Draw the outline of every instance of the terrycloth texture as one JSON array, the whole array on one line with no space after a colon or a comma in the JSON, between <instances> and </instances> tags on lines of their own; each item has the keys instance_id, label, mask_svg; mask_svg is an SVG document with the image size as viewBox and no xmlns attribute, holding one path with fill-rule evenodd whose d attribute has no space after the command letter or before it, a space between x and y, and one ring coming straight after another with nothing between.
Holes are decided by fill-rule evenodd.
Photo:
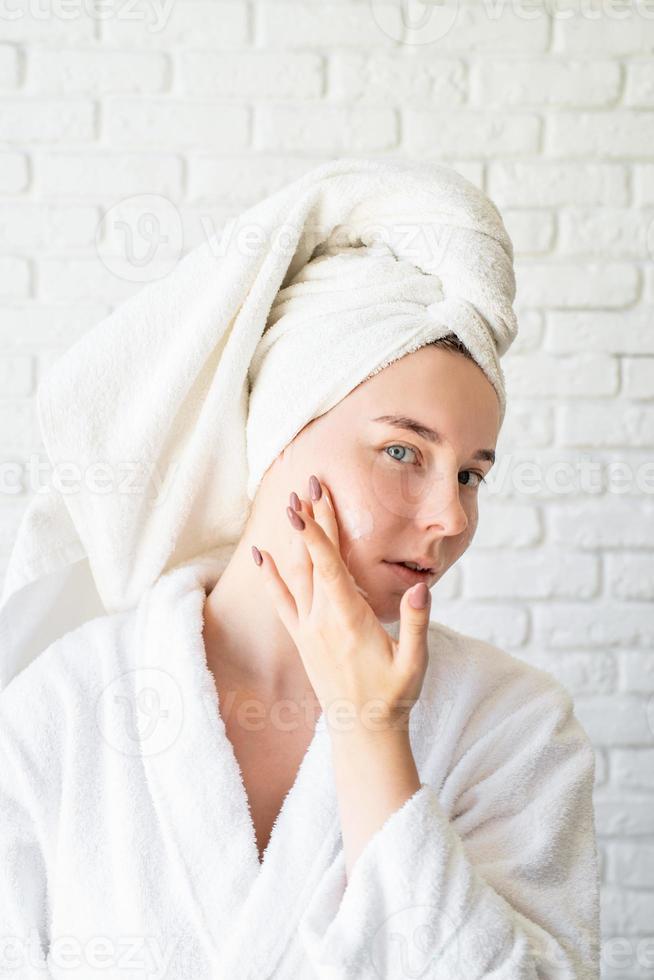
<instances>
[{"instance_id":1,"label":"terrycloth texture","mask_svg":"<svg viewBox=\"0 0 654 980\"><path fill-rule=\"evenodd\" d=\"M398 160L341 159L327 162L254 206L184 258L166 278L150 283L121 305L56 362L38 389L38 411L44 445L53 469L65 462L64 489L36 495L24 515L7 571L0 610L0 688L56 638L93 616L131 608L163 572L202 554L228 555L241 535L256 488L266 469L297 432L337 403L367 377L396 358L449 331L459 334L494 384L504 412L503 380L498 360L515 337L513 249L497 209L479 189L449 167ZM329 287L307 304L306 290L293 284L312 257L328 256L318 272L330 272L344 261L328 255L329 246L376 247L374 286L338 291L338 283L311 283ZM263 332L279 289L294 297L269 335ZM357 279L361 257L346 262Z\"/></svg>"},{"instance_id":2,"label":"terrycloth texture","mask_svg":"<svg viewBox=\"0 0 654 980\"><path fill-rule=\"evenodd\" d=\"M241 772L227 735L201 637L204 594L218 579L209 561L170 571L145 593L135 610L98 618L59 639L0 693L0 934L12 937L13 972L0 960L0 980L91 980L164 980L399 980L408 976L442 980L598 980L599 886L593 807L594 752L566 691L554 678L491 645L433 623L430 629L430 661L420 697L411 715L409 734L422 786L365 844L347 885L329 735L322 715L260 865ZM30 936L40 939L41 956L31 943L32 972L21 957Z\"/></svg>"}]
</instances>

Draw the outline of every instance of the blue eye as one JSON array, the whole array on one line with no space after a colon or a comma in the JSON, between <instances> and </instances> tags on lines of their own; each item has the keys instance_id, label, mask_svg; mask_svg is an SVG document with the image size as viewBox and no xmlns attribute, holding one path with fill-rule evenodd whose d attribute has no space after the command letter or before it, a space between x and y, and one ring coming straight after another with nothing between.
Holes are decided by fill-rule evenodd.
<instances>
[{"instance_id":1,"label":"blue eye","mask_svg":"<svg viewBox=\"0 0 654 980\"><path fill-rule=\"evenodd\" d=\"M464 473L471 474L476 477L479 483L475 484L463 483L466 487L470 485L473 489L478 489L481 484L486 482L485 477L477 471L465 470L461 472ZM394 444L394 445L386 448L384 452L390 455L389 450L399 449L405 452L411 452L417 455L417 451L410 447L399 444ZM394 456L390 456L390 458L399 463L403 463L405 459Z\"/></svg>"},{"instance_id":2,"label":"blue eye","mask_svg":"<svg viewBox=\"0 0 654 980\"><path fill-rule=\"evenodd\" d=\"M385 452L395 449L399 449L405 452L407 451L415 453L417 452L410 447L404 446L400 444L396 444L386 448ZM391 458L398 462L402 462L405 460L392 456Z\"/></svg>"}]
</instances>

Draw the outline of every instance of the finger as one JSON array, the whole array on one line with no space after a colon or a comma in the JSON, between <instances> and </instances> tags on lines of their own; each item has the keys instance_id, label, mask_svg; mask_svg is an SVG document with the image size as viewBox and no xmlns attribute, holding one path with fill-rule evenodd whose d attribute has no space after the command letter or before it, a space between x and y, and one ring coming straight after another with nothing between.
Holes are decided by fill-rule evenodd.
<instances>
[{"instance_id":1,"label":"finger","mask_svg":"<svg viewBox=\"0 0 654 980\"><path fill-rule=\"evenodd\" d=\"M423 582L407 590L402 597L400 608L400 624L398 636L398 646L395 659L398 666L408 675L416 675L425 669L428 655L428 633L430 622L431 594ZM416 607L413 602L419 601L421 597L425 600L424 606Z\"/></svg>"},{"instance_id":2,"label":"finger","mask_svg":"<svg viewBox=\"0 0 654 980\"><path fill-rule=\"evenodd\" d=\"M350 620L354 611L360 607L360 597L353 583L352 577L344 563L339 551L320 524L315 518L310 517L308 511L302 514L306 529L293 532L302 536L313 566L314 597L319 588L330 602L334 613L340 614L343 622Z\"/></svg>"},{"instance_id":3,"label":"finger","mask_svg":"<svg viewBox=\"0 0 654 980\"><path fill-rule=\"evenodd\" d=\"M281 576L274 560L269 552L263 550L259 552L262 558L260 569L265 590L270 596L276 611L283 624L291 636L295 636L298 624L298 614L295 599Z\"/></svg>"},{"instance_id":4,"label":"finger","mask_svg":"<svg viewBox=\"0 0 654 980\"><path fill-rule=\"evenodd\" d=\"M336 548L340 553L340 543L338 523L333 503L327 487L313 474L309 481L309 491L313 507L313 512L316 519Z\"/></svg>"},{"instance_id":5,"label":"finger","mask_svg":"<svg viewBox=\"0 0 654 980\"><path fill-rule=\"evenodd\" d=\"M289 559L288 585L294 597L299 619L306 617L311 609L313 598L313 564L305 543L303 532L295 529L287 514L286 520L289 538ZM306 524L306 518L310 516L307 501L302 500L294 491L289 496L288 505Z\"/></svg>"}]
</instances>

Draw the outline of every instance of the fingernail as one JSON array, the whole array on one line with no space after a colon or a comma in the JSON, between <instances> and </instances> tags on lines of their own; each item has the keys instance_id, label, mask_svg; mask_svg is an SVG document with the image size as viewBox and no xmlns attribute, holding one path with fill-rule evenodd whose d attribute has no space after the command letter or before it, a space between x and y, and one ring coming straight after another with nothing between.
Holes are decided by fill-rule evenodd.
<instances>
[{"instance_id":1,"label":"fingernail","mask_svg":"<svg viewBox=\"0 0 654 980\"><path fill-rule=\"evenodd\" d=\"M305 529L305 523L298 513L290 507L287 507L286 512L290 522L296 529L301 530Z\"/></svg>"},{"instance_id":2,"label":"fingernail","mask_svg":"<svg viewBox=\"0 0 654 980\"><path fill-rule=\"evenodd\" d=\"M251 549L253 558L256 564L259 566L262 564L263 559L261 554L258 548L253 545Z\"/></svg>"},{"instance_id":3,"label":"fingernail","mask_svg":"<svg viewBox=\"0 0 654 980\"><path fill-rule=\"evenodd\" d=\"M317 478L313 475L311 475L309 483L310 483L310 495L312 500L316 501L320 499L322 494L322 490L319 482Z\"/></svg>"},{"instance_id":4,"label":"fingernail","mask_svg":"<svg viewBox=\"0 0 654 980\"><path fill-rule=\"evenodd\" d=\"M291 507L296 511L301 511L301 505L300 500L298 496L295 491L291 492L289 499Z\"/></svg>"},{"instance_id":5,"label":"fingernail","mask_svg":"<svg viewBox=\"0 0 654 980\"><path fill-rule=\"evenodd\" d=\"M409 596L409 602L412 607L418 609L424 609L427 604L429 594L429 590L424 582L420 582L412 590Z\"/></svg>"}]
</instances>

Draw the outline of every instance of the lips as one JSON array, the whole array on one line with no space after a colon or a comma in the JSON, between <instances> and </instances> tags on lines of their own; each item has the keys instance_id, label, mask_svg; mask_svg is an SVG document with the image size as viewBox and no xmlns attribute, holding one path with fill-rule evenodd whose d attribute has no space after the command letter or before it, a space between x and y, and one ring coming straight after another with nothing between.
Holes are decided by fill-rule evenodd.
<instances>
[{"instance_id":1,"label":"lips","mask_svg":"<svg viewBox=\"0 0 654 980\"><path fill-rule=\"evenodd\" d=\"M423 572L411 569L399 562L385 561L383 562L401 579L405 582L412 585L422 581L428 584L434 576L434 572L430 570Z\"/></svg>"},{"instance_id":2,"label":"lips","mask_svg":"<svg viewBox=\"0 0 654 980\"><path fill-rule=\"evenodd\" d=\"M426 558L413 558L409 559L400 559L388 560L395 564L400 564L408 562L419 566L420 570L433 573L434 567L432 564L432 559Z\"/></svg>"}]
</instances>

